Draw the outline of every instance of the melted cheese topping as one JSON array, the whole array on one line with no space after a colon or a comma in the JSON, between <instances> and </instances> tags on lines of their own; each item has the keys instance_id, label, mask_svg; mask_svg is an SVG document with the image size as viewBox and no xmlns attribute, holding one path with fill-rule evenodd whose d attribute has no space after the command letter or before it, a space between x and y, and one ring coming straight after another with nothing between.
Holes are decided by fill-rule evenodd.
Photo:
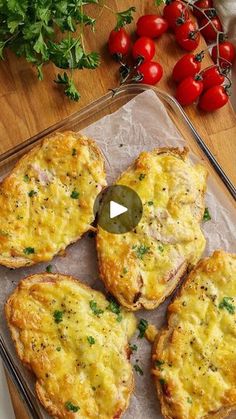
<instances>
[{"instance_id":1,"label":"melted cheese topping","mask_svg":"<svg viewBox=\"0 0 236 419\"><path fill-rule=\"evenodd\" d=\"M42 144L36 147L20 160L9 176L0 184L0 262L8 266L21 266L51 259L56 254L78 238L89 229L94 219L93 206L96 196L106 184L103 159L99 151L93 142L85 137L79 137L72 133L58 134L53 137L44 140Z\"/></svg>"},{"instance_id":2,"label":"melted cheese topping","mask_svg":"<svg viewBox=\"0 0 236 419\"><path fill-rule=\"evenodd\" d=\"M204 195L206 187L206 169L200 165L192 165L186 155L186 150L181 154L179 150L162 149L151 152L143 152L132 167L122 174L117 184L129 186L137 192L142 201L143 207L143 216L136 229L126 234L115 235L98 228L97 245L101 275L107 287L123 305L133 309L142 307L151 308L158 306L165 296L169 294L176 286L178 273L185 270L187 265L194 265L199 259L205 247L205 239L199 226L204 210Z\"/></svg>"},{"instance_id":3,"label":"melted cheese topping","mask_svg":"<svg viewBox=\"0 0 236 419\"><path fill-rule=\"evenodd\" d=\"M136 327L136 320L132 314L120 309L120 315L108 310L109 303L102 294L83 285L70 277L44 274L40 276L36 275L21 282L18 288L8 301L6 308L7 317L19 355L22 361L29 366L37 377L36 389L40 400L51 414L59 418L94 418L111 419L122 412L127 406L133 387L133 380L132 369L127 357L127 350L128 340L134 332Z\"/></svg>"},{"instance_id":4,"label":"melted cheese topping","mask_svg":"<svg viewBox=\"0 0 236 419\"><path fill-rule=\"evenodd\" d=\"M236 407L236 255L231 255L218 251L210 258L203 260L190 276L187 282L183 287L180 294L169 307L169 327L160 335L154 355L155 374L161 397L164 417L179 419L197 419L208 418L210 414L218 413L217 418L226 417L228 409Z\"/></svg>"}]
</instances>

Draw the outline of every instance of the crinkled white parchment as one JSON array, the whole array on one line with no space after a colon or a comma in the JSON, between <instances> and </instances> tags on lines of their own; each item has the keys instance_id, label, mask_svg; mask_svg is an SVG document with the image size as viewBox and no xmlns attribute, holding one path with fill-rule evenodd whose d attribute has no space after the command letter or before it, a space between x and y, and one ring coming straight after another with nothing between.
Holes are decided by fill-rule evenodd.
<instances>
[{"instance_id":1,"label":"crinkled white parchment","mask_svg":"<svg viewBox=\"0 0 236 419\"><path fill-rule=\"evenodd\" d=\"M137 96L116 112L103 118L87 128L83 132L96 140L105 157L108 183L112 183L121 172L125 170L142 150L151 150L156 147L169 146L183 147L185 142L168 116L164 107L153 91L147 91ZM209 178L206 201L213 219L203 225L204 232L207 239L206 256L219 247L229 251L235 251L236 236L235 217L235 210L212 178ZM136 337L133 341L138 344L138 351L132 355L131 363L140 365L145 375L141 376L135 372L135 391L131 399L130 406L124 416L125 419L157 419L162 418L156 395L156 391L150 373L150 363L151 345L144 339L140 339ZM73 275L97 289L104 290L102 283L98 278L98 273L94 240L86 235L77 243L69 247L65 257L55 257L52 262L53 271ZM5 339L15 359L15 352L8 334L3 313L3 305L7 297L15 287L20 279L32 273L44 271L47 264L40 264L34 267L18 269L14 271L0 266L1 286L1 315L0 328L4 333ZM153 323L159 328L165 322L165 314L168 300L158 308L150 312L143 310L135 314L138 318L142 317ZM22 373L27 379L32 390L34 380L17 361L17 363ZM48 417L42 408L43 418Z\"/></svg>"}]
</instances>

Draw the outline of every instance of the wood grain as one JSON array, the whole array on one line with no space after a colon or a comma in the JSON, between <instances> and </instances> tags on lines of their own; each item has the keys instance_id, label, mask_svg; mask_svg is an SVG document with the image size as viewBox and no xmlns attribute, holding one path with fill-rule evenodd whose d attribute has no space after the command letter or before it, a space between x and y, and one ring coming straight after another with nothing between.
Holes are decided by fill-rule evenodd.
<instances>
[{"instance_id":1,"label":"wood grain","mask_svg":"<svg viewBox=\"0 0 236 419\"><path fill-rule=\"evenodd\" d=\"M76 78L82 98L79 103L70 102L62 93L60 89L53 81L57 73L56 68L52 65L45 66L44 73L44 82L37 81L36 71L22 59L17 59L12 53L8 52L5 61L0 64L0 107L1 111L0 124L0 153L6 151L22 141L46 128L85 106L107 92L108 89L116 86L118 82L118 66L108 55L106 46L108 35L116 20L107 9L100 10L92 8L94 16L100 15L97 22L97 28L94 35L88 28L85 32L86 46L89 50L96 50L101 52L102 64L100 68L92 71L87 70L79 71ZM210 114L203 114L193 106L186 109L187 114L232 181L236 183L235 157L236 153L236 118L230 104L217 112ZM159 87L173 94L175 87L170 78L174 63L183 53L174 40L173 34L168 33L156 42L156 59L164 66L164 76L160 83ZM137 6L136 17L146 13L154 12L158 9L153 6L153 0L144 1L132 0L111 0L106 3L115 10L124 10L133 5ZM13 385L9 384L17 419L25 419L27 415ZM134 40L134 23L128 27ZM209 65L211 59L207 56L204 62L204 66ZM203 39L198 51L206 47Z\"/></svg>"}]
</instances>

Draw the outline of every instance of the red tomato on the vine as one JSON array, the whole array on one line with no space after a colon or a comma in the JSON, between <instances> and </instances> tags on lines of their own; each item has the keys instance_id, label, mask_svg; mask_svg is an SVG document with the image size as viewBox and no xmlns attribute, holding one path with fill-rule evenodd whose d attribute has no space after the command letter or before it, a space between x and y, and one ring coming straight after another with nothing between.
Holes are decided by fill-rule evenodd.
<instances>
[{"instance_id":1,"label":"red tomato on the vine","mask_svg":"<svg viewBox=\"0 0 236 419\"><path fill-rule=\"evenodd\" d=\"M201 68L201 62L203 58L203 54L196 54L196 55L189 53L190 54L186 54L182 57L180 59L175 65L173 69L172 76L173 80L177 82L179 82L189 76L193 76L200 72Z\"/></svg>"},{"instance_id":2,"label":"red tomato on the vine","mask_svg":"<svg viewBox=\"0 0 236 419\"><path fill-rule=\"evenodd\" d=\"M194 5L203 10L213 8L213 0L198 0L194 2ZM193 6L193 12L194 16L195 16L199 19L200 19L204 16L202 12L200 10L196 10Z\"/></svg>"},{"instance_id":3,"label":"red tomato on the vine","mask_svg":"<svg viewBox=\"0 0 236 419\"><path fill-rule=\"evenodd\" d=\"M234 61L236 54L234 45L230 42L228 41L224 41L219 44L219 53L220 59L219 63L221 67L226 68L231 65ZM214 46L212 50L212 58L215 63L217 62L217 46Z\"/></svg>"},{"instance_id":4,"label":"red tomato on the vine","mask_svg":"<svg viewBox=\"0 0 236 419\"><path fill-rule=\"evenodd\" d=\"M158 15L152 14L148 15L145 15L140 17L137 22L137 34L140 36L146 36L150 38L155 38L160 37L163 33L167 31L168 27L168 23L165 19Z\"/></svg>"},{"instance_id":5,"label":"red tomato on the vine","mask_svg":"<svg viewBox=\"0 0 236 419\"><path fill-rule=\"evenodd\" d=\"M138 74L143 76L140 82L143 83L151 85L155 85L158 81L159 82L163 75L163 69L161 65L157 62L151 61L141 64L138 68Z\"/></svg>"},{"instance_id":6,"label":"red tomato on the vine","mask_svg":"<svg viewBox=\"0 0 236 419\"><path fill-rule=\"evenodd\" d=\"M147 37L140 37L134 44L132 50L133 58L136 60L141 60L141 62L151 61L153 57L155 54L155 45L152 39L151 39Z\"/></svg>"},{"instance_id":7,"label":"red tomato on the vine","mask_svg":"<svg viewBox=\"0 0 236 419\"><path fill-rule=\"evenodd\" d=\"M225 79L224 75L222 75L217 67L211 67L205 70L201 73L202 77L203 86L203 90L207 90L212 87L218 85L222 85Z\"/></svg>"},{"instance_id":8,"label":"red tomato on the vine","mask_svg":"<svg viewBox=\"0 0 236 419\"><path fill-rule=\"evenodd\" d=\"M214 111L221 108L222 107L229 101L229 96L227 90L224 86L220 86L218 85L219 86L214 86L207 90L201 97L199 101L199 105L200 109L201 109L208 112Z\"/></svg>"},{"instance_id":9,"label":"red tomato on the vine","mask_svg":"<svg viewBox=\"0 0 236 419\"><path fill-rule=\"evenodd\" d=\"M175 96L178 101L182 106L186 106L191 104L196 101L198 97L199 97L203 90L203 85L202 81L195 78L196 77L189 76L181 82L177 88L176 92L176 96Z\"/></svg>"},{"instance_id":10,"label":"red tomato on the vine","mask_svg":"<svg viewBox=\"0 0 236 419\"><path fill-rule=\"evenodd\" d=\"M118 58L122 58L123 56L127 55L130 49L131 45L131 40L129 35L124 28L122 28L117 31L116 30L112 30L110 34L109 39L108 45L110 54L117 57Z\"/></svg>"},{"instance_id":11,"label":"red tomato on the vine","mask_svg":"<svg viewBox=\"0 0 236 419\"><path fill-rule=\"evenodd\" d=\"M193 21L189 20L186 21L186 22L179 25L176 29L175 34L176 40L180 46L184 49L188 51L192 51L196 49L198 47L200 40L200 34L196 25Z\"/></svg>"},{"instance_id":12,"label":"red tomato on the vine","mask_svg":"<svg viewBox=\"0 0 236 419\"><path fill-rule=\"evenodd\" d=\"M201 27L205 27L202 29L201 28L201 32L203 36L207 42L211 42L216 41L217 37L217 33L216 30L222 32L223 30L222 24L221 23L219 17L215 16L217 17L210 18L211 22L210 24L209 20L205 17L204 16L201 20ZM214 25L215 29L213 28L212 24Z\"/></svg>"},{"instance_id":13,"label":"red tomato on the vine","mask_svg":"<svg viewBox=\"0 0 236 419\"><path fill-rule=\"evenodd\" d=\"M185 4L178 0L171 2L164 7L163 14L164 17L167 21L169 25L172 29L176 29L177 21L182 18L184 19L182 20L187 20L189 17L189 13L188 9Z\"/></svg>"}]
</instances>

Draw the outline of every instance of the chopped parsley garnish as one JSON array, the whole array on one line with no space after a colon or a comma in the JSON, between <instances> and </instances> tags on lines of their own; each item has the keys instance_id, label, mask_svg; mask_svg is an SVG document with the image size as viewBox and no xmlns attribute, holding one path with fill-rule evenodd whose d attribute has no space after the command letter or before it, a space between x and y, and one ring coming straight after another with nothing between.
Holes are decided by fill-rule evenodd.
<instances>
[{"instance_id":1,"label":"chopped parsley garnish","mask_svg":"<svg viewBox=\"0 0 236 419\"><path fill-rule=\"evenodd\" d=\"M143 371L138 364L135 364L134 367L135 371L140 375L143 376L144 372L143 374Z\"/></svg>"},{"instance_id":2,"label":"chopped parsley garnish","mask_svg":"<svg viewBox=\"0 0 236 419\"><path fill-rule=\"evenodd\" d=\"M121 311L119 304L114 300L112 299L107 307L107 311L108 310L117 315L117 322L121 322L122 318Z\"/></svg>"},{"instance_id":3,"label":"chopped parsley garnish","mask_svg":"<svg viewBox=\"0 0 236 419\"><path fill-rule=\"evenodd\" d=\"M61 351L61 347L57 347L56 349L59 353Z\"/></svg>"},{"instance_id":4,"label":"chopped parsley garnish","mask_svg":"<svg viewBox=\"0 0 236 419\"><path fill-rule=\"evenodd\" d=\"M87 339L89 343L91 346L95 344L95 340L92 336L88 336Z\"/></svg>"},{"instance_id":5,"label":"chopped parsley garnish","mask_svg":"<svg viewBox=\"0 0 236 419\"><path fill-rule=\"evenodd\" d=\"M24 249L23 252L27 255L34 254L35 253L35 249L32 247L28 247Z\"/></svg>"},{"instance_id":6,"label":"chopped parsley garnish","mask_svg":"<svg viewBox=\"0 0 236 419\"><path fill-rule=\"evenodd\" d=\"M164 386L166 383L166 381L162 378L160 378L159 381L162 386Z\"/></svg>"},{"instance_id":7,"label":"chopped parsley garnish","mask_svg":"<svg viewBox=\"0 0 236 419\"><path fill-rule=\"evenodd\" d=\"M95 315L99 317L100 313L101 314L105 312L101 309L99 307L98 309L97 302L93 300L92 299L89 303L91 309Z\"/></svg>"},{"instance_id":8,"label":"chopped parsley garnish","mask_svg":"<svg viewBox=\"0 0 236 419\"><path fill-rule=\"evenodd\" d=\"M33 197L33 196L37 195L37 192L33 190L31 190L28 194L29 197Z\"/></svg>"},{"instance_id":9,"label":"chopped parsley garnish","mask_svg":"<svg viewBox=\"0 0 236 419\"><path fill-rule=\"evenodd\" d=\"M235 314L235 307L232 303L233 300L234 302L233 298L229 297L224 297L222 301L220 302L219 307L221 309L225 309L231 314Z\"/></svg>"},{"instance_id":10,"label":"chopped parsley garnish","mask_svg":"<svg viewBox=\"0 0 236 419\"><path fill-rule=\"evenodd\" d=\"M140 321L138 325L139 335L138 337L141 338L143 338L148 327L148 321L144 319L140 319Z\"/></svg>"},{"instance_id":11,"label":"chopped parsley garnish","mask_svg":"<svg viewBox=\"0 0 236 419\"><path fill-rule=\"evenodd\" d=\"M149 201L147 202L148 206L152 206L154 204L153 201Z\"/></svg>"},{"instance_id":12,"label":"chopped parsley garnish","mask_svg":"<svg viewBox=\"0 0 236 419\"><path fill-rule=\"evenodd\" d=\"M26 175L28 174L24 175L23 180L27 183L29 183L30 179L28 175Z\"/></svg>"},{"instance_id":13,"label":"chopped parsley garnish","mask_svg":"<svg viewBox=\"0 0 236 419\"><path fill-rule=\"evenodd\" d=\"M204 221L208 221L211 220L211 216L209 212L209 209L207 208L205 208L204 215L203 214L203 219Z\"/></svg>"},{"instance_id":14,"label":"chopped parsley garnish","mask_svg":"<svg viewBox=\"0 0 236 419\"><path fill-rule=\"evenodd\" d=\"M139 175L139 180L142 181L145 177L146 175L142 173Z\"/></svg>"},{"instance_id":15,"label":"chopped parsley garnish","mask_svg":"<svg viewBox=\"0 0 236 419\"><path fill-rule=\"evenodd\" d=\"M78 192L75 190L73 190L70 196L72 199L78 199L79 197L79 192Z\"/></svg>"},{"instance_id":16,"label":"chopped parsley garnish","mask_svg":"<svg viewBox=\"0 0 236 419\"><path fill-rule=\"evenodd\" d=\"M132 352L137 351L138 348L136 344L131 344L133 345L129 344L129 346Z\"/></svg>"},{"instance_id":17,"label":"chopped parsley garnish","mask_svg":"<svg viewBox=\"0 0 236 419\"><path fill-rule=\"evenodd\" d=\"M79 411L80 407L73 404L71 401L67 401L65 404L65 407L67 411L70 411L75 413Z\"/></svg>"},{"instance_id":18,"label":"chopped parsley garnish","mask_svg":"<svg viewBox=\"0 0 236 419\"><path fill-rule=\"evenodd\" d=\"M156 360L155 364L158 368L161 372L163 370L163 366L165 362L160 360Z\"/></svg>"},{"instance_id":19,"label":"chopped parsley garnish","mask_svg":"<svg viewBox=\"0 0 236 419\"><path fill-rule=\"evenodd\" d=\"M63 321L63 314L65 314L61 311L57 310L55 310L53 314L54 319L55 323L59 324L59 323Z\"/></svg>"},{"instance_id":20,"label":"chopped parsley garnish","mask_svg":"<svg viewBox=\"0 0 236 419\"><path fill-rule=\"evenodd\" d=\"M127 274L128 273L128 269L126 268L123 269L123 274Z\"/></svg>"},{"instance_id":21,"label":"chopped parsley garnish","mask_svg":"<svg viewBox=\"0 0 236 419\"><path fill-rule=\"evenodd\" d=\"M139 259L143 259L143 257L149 250L151 248L143 244L139 245L141 246L136 247L136 248L135 252L137 256ZM135 248L134 246L133 248Z\"/></svg>"},{"instance_id":22,"label":"chopped parsley garnish","mask_svg":"<svg viewBox=\"0 0 236 419\"><path fill-rule=\"evenodd\" d=\"M192 404L192 399L189 397L187 397L187 402L190 404Z\"/></svg>"},{"instance_id":23,"label":"chopped parsley garnish","mask_svg":"<svg viewBox=\"0 0 236 419\"><path fill-rule=\"evenodd\" d=\"M165 252L164 251L164 247L161 243L159 246L158 244L158 249L160 252L161 253Z\"/></svg>"},{"instance_id":24,"label":"chopped parsley garnish","mask_svg":"<svg viewBox=\"0 0 236 419\"><path fill-rule=\"evenodd\" d=\"M46 268L46 272L51 273L52 271L52 265L48 265Z\"/></svg>"},{"instance_id":25,"label":"chopped parsley garnish","mask_svg":"<svg viewBox=\"0 0 236 419\"><path fill-rule=\"evenodd\" d=\"M75 148L73 148L72 151L72 156L76 156L77 152Z\"/></svg>"}]
</instances>

